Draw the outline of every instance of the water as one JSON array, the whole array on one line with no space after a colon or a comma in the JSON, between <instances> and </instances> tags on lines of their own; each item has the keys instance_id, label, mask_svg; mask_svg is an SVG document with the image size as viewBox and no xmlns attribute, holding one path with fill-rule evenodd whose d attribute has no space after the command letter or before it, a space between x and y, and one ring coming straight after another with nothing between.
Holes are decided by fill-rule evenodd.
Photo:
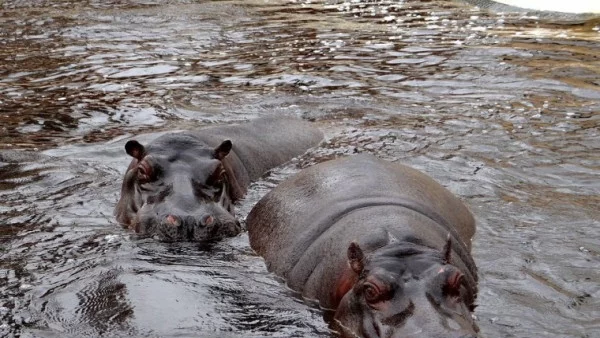
<instances>
[{"instance_id":1,"label":"water","mask_svg":"<svg viewBox=\"0 0 600 338\"><path fill-rule=\"evenodd\" d=\"M258 199L284 178L313 163L357 152L372 152L385 159L404 162L428 173L462 198L476 215L478 226L472 253L479 267L480 287L476 316L485 337L600 337L600 197L600 20L589 17L487 12L459 2L437 1L158 1L81 1L4 0L0 7L0 336L47 337L141 336L146 337L330 337L320 309L297 298L280 280L266 271L263 261L249 247L246 233L208 247L189 243L169 244L139 239L116 224L112 214L128 159L122 147L130 137L146 142L167 131L238 122L266 115L295 115L314 120L326 134L326 142L255 183L237 211L242 219Z\"/></svg>"}]
</instances>

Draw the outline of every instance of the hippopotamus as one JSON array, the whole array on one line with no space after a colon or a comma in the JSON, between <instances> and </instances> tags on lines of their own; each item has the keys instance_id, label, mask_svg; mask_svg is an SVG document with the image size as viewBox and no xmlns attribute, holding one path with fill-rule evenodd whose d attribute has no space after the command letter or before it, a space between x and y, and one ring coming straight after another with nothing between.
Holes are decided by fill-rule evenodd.
<instances>
[{"instance_id":1,"label":"hippopotamus","mask_svg":"<svg viewBox=\"0 0 600 338\"><path fill-rule=\"evenodd\" d=\"M288 286L306 299L316 300L325 311L325 317L332 317L331 327L343 337L387 338L442 337L478 337L479 330L472 314L477 293L477 275L476 266L470 252L472 238L475 232L475 221L468 208L448 190L426 175L407 166L378 159L372 155L362 154L320 163L306 169L281 183L261 199L250 212L246 220L251 247L264 258L268 269L285 280Z\"/></svg>"},{"instance_id":2,"label":"hippopotamus","mask_svg":"<svg viewBox=\"0 0 600 338\"><path fill-rule=\"evenodd\" d=\"M209 241L236 235L241 231L240 223L235 217L233 204L245 195L248 185L273 167L280 165L319 143L324 135L312 123L292 118L260 118L244 124L211 127L192 132L167 133L145 146L132 139L125 144L126 153L132 157L123 180L120 197L114 212L118 222L140 234L153 236L164 241Z\"/></svg>"}]
</instances>

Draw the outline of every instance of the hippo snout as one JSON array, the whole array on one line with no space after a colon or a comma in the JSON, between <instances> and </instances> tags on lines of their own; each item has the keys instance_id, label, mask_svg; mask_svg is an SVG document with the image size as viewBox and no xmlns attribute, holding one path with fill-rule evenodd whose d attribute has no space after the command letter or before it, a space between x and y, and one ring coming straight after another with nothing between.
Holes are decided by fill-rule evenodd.
<instances>
[{"instance_id":1,"label":"hippo snout","mask_svg":"<svg viewBox=\"0 0 600 338\"><path fill-rule=\"evenodd\" d=\"M203 205L197 209L190 212L176 208L167 208L154 206L154 208L147 207L140 211L139 225L138 230L140 234L157 237L161 240L168 241L208 241L237 235L241 231L241 227L238 221L228 212L220 206L216 205Z\"/></svg>"},{"instance_id":2,"label":"hippo snout","mask_svg":"<svg viewBox=\"0 0 600 338\"><path fill-rule=\"evenodd\" d=\"M193 215L182 215L168 214L162 218L157 230L160 239L167 241L187 240L192 241L202 241L218 239L224 236L235 236L241 231L241 227L238 221L231 217L226 216L219 218L211 214Z\"/></svg>"},{"instance_id":3,"label":"hippo snout","mask_svg":"<svg viewBox=\"0 0 600 338\"><path fill-rule=\"evenodd\" d=\"M188 231L193 231L195 227L211 227L214 223L214 216L207 214L200 217L188 216L180 216L169 214L164 219L161 224L165 227L177 228L181 227L185 224L187 224Z\"/></svg>"},{"instance_id":4,"label":"hippo snout","mask_svg":"<svg viewBox=\"0 0 600 338\"><path fill-rule=\"evenodd\" d=\"M200 228L206 228L211 226L214 218L210 215L196 216L172 214L168 214L165 216L159 216L157 220L148 220L148 222L152 222L156 221L157 224L156 233L162 240L170 241L183 240L193 240L196 232L201 231ZM152 226L146 226L145 228L150 236L152 234Z\"/></svg>"}]
</instances>

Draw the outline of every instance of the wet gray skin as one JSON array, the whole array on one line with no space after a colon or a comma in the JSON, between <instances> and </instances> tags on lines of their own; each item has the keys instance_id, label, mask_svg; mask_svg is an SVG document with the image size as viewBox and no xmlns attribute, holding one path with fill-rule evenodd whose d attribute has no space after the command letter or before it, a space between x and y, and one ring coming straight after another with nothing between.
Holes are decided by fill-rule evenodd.
<instances>
[{"instance_id":1,"label":"wet gray skin","mask_svg":"<svg viewBox=\"0 0 600 338\"><path fill-rule=\"evenodd\" d=\"M472 316L477 294L477 269L470 252L471 240L476 228L474 219L466 206L441 185L422 173L406 166L381 160L364 153L316 164L282 182L255 205L246 220L250 244L264 259L269 270L285 279L288 286L301 293L303 297L317 299L320 305L335 312L333 319L334 327L345 337L378 338L415 337L476 337L479 329Z\"/></svg>"},{"instance_id":2,"label":"wet gray skin","mask_svg":"<svg viewBox=\"0 0 600 338\"><path fill-rule=\"evenodd\" d=\"M228 140L213 150L189 134L169 134L157 140L150 147L145 147L136 141L129 141L125 147L128 154L134 158L125 175L121 192L121 199L116 208L115 213L119 222L134 229L138 233L157 237L161 240L168 241L190 240L197 241L213 240L237 235L241 228L233 213L232 200L228 193L227 178L222 161L231 151L232 143Z\"/></svg>"}]
</instances>

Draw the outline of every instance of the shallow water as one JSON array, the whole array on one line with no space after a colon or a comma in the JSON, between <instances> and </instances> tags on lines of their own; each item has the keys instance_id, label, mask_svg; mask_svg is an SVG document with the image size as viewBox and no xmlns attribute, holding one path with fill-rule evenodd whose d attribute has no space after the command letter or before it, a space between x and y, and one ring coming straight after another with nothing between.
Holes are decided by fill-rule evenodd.
<instances>
[{"instance_id":1,"label":"shallow water","mask_svg":"<svg viewBox=\"0 0 600 338\"><path fill-rule=\"evenodd\" d=\"M240 121L266 115L294 115L314 120L326 132L326 142L253 184L246 199L237 208L242 219L258 199L284 178L313 163L357 152L372 152L385 159L403 162L425 171L466 201L478 219L478 231L473 243L473 255L479 267L480 287L476 316L485 337L600 337L600 176L600 19L527 13L490 13L460 2L436 1L85 1L14 0L0 2L0 298L0 336L45 337L139 336L152 337L330 337L319 308L301 301L279 280L267 272L261 258L252 253L245 234L207 247L189 243L169 244L139 239L117 225L111 213L118 197L120 180L129 160L122 147L130 137L146 142L164 132Z\"/></svg>"}]
</instances>

